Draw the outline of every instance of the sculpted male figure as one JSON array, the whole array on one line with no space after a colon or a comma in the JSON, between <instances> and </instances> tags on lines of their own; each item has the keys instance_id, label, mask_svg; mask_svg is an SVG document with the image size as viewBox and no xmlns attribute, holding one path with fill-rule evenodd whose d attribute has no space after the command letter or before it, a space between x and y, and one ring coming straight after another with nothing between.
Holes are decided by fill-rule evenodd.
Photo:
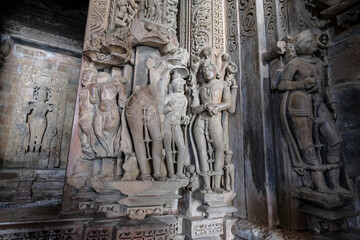
<instances>
[{"instance_id":1,"label":"sculpted male figure","mask_svg":"<svg viewBox=\"0 0 360 240\"><path fill-rule=\"evenodd\" d=\"M164 127L164 141L166 156L166 158L169 176L171 179L180 178L185 178L183 171L186 154L186 148L184 140L184 134L181 128L181 125L187 125L189 122L189 116L186 115L188 101L184 93L184 85L186 81L182 79L180 74L175 73L173 76L173 79L170 85L172 88L173 92L166 96L163 103L164 105L164 112L165 116ZM177 160L177 170L175 175L174 171L174 167L175 153L177 150L176 162Z\"/></svg>"},{"instance_id":2,"label":"sculpted male figure","mask_svg":"<svg viewBox=\"0 0 360 240\"><path fill-rule=\"evenodd\" d=\"M41 85L38 89L37 102L30 102L28 107L27 105L25 110L26 114L31 114L29 122L29 127L30 131L29 138L29 152L40 152L42 145L45 131L48 125L46 116L49 111L53 111L53 105L48 103L47 102L47 88L45 85Z\"/></svg>"},{"instance_id":3,"label":"sculpted male figure","mask_svg":"<svg viewBox=\"0 0 360 240\"><path fill-rule=\"evenodd\" d=\"M322 61L313 55L317 50L317 43L315 34L310 30L306 30L298 35L295 40L295 48L297 56L285 66L281 81L278 87L279 90L290 90L287 104L288 118L291 124L294 136L301 154L303 161L310 166L320 166L323 164L316 149L321 147L319 135L324 139L327 144L326 160L328 164L341 164L342 142L341 137L335 126L335 120L337 116L337 107L327 87L327 77L325 65ZM339 191L346 192L340 185L339 179L340 175L340 167L329 170L329 181L333 189L330 189L325 179L323 172L319 171L311 171L311 177L316 191L323 192Z\"/></svg>"},{"instance_id":4,"label":"sculpted male figure","mask_svg":"<svg viewBox=\"0 0 360 240\"><path fill-rule=\"evenodd\" d=\"M220 186L223 173L224 161L224 144L222 122L222 111L229 109L231 106L231 97L230 88L227 82L222 79L217 79L217 67L210 62L201 66L199 70L205 82L201 86L198 91L200 103L199 105L192 108L193 113L198 115L194 124L194 136L197 148L200 164L201 175L204 177L205 191L211 191L210 177L214 176L214 190L218 192L222 192L221 186ZM214 156L210 153L214 150Z\"/></svg>"}]
</instances>

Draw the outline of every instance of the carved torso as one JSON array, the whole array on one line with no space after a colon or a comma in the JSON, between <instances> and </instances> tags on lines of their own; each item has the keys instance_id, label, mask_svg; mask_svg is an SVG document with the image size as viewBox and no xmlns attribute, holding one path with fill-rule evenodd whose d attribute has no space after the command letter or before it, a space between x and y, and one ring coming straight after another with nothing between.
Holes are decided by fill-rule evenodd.
<instances>
[{"instance_id":1,"label":"carved torso","mask_svg":"<svg viewBox=\"0 0 360 240\"><path fill-rule=\"evenodd\" d=\"M172 93L166 97L165 102L169 102L167 104L167 106L171 107L172 110L166 114L166 118L174 124L180 124L180 121L183 114L183 111L187 104L187 99L183 93Z\"/></svg>"}]
</instances>

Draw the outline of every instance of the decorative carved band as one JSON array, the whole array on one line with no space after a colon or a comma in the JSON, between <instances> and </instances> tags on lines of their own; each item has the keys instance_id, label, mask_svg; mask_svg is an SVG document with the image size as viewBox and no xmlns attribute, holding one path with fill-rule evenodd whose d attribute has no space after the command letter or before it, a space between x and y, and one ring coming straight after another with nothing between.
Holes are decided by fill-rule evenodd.
<instances>
[{"instance_id":1,"label":"decorative carved band","mask_svg":"<svg viewBox=\"0 0 360 240\"><path fill-rule=\"evenodd\" d=\"M255 0L240 0L240 3L239 8L241 13L241 18L240 23L241 21L241 28L240 26L241 32L240 31L241 36L241 42L242 44L246 42L248 40L254 37L256 33L256 11Z\"/></svg>"}]
</instances>

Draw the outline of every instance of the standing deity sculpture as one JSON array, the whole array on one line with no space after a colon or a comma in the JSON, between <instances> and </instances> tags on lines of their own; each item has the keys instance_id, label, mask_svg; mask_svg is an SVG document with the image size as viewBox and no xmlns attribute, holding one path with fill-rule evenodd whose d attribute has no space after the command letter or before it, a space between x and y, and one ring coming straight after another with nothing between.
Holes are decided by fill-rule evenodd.
<instances>
[{"instance_id":1,"label":"standing deity sculpture","mask_svg":"<svg viewBox=\"0 0 360 240\"><path fill-rule=\"evenodd\" d=\"M233 163L232 162L233 152L230 150L226 150L225 153L225 157L224 176L224 187L226 191L234 191L235 172L235 168Z\"/></svg>"},{"instance_id":2,"label":"standing deity sculpture","mask_svg":"<svg viewBox=\"0 0 360 240\"><path fill-rule=\"evenodd\" d=\"M95 105L98 97L97 94L96 83L98 72L93 65L89 65L84 69L81 81L82 88L80 92L79 105L79 123L80 129L79 134L81 142L82 147L82 151L91 158L95 157L96 154L94 150L95 133L94 132L93 124L95 113Z\"/></svg>"},{"instance_id":3,"label":"standing deity sculpture","mask_svg":"<svg viewBox=\"0 0 360 240\"><path fill-rule=\"evenodd\" d=\"M47 104L48 98L48 89L46 85L42 85L35 88L34 93L35 101L30 103L25 109L25 113L27 114L29 134L28 148L28 152L43 152L48 150L50 144L43 145L43 144L51 141L51 139L43 139L47 137L45 133L48 126L47 116L48 112L53 112L53 105L48 103Z\"/></svg>"},{"instance_id":4,"label":"standing deity sculpture","mask_svg":"<svg viewBox=\"0 0 360 240\"><path fill-rule=\"evenodd\" d=\"M222 113L232 107L232 99L230 87L228 82L217 78L218 74L217 66L213 63L206 53L205 59L201 62L198 70L201 77L204 81L198 91L198 104L192 106L192 112L197 115L193 128L193 132L200 164L200 175L204 178L205 190L209 192L213 190L217 192L222 192L221 181L223 175L224 159L224 132L222 122Z\"/></svg>"},{"instance_id":5,"label":"standing deity sculpture","mask_svg":"<svg viewBox=\"0 0 360 240\"><path fill-rule=\"evenodd\" d=\"M327 70L324 62L314 56L317 50L317 40L315 34L310 30L306 30L297 35L293 42L296 54L294 58L288 62L284 69L278 89L285 92L282 105L282 122L285 132L285 136L292 152L292 156L294 168L299 174L303 175L308 171L311 177L314 190L321 193L351 193L347 189L343 188L340 183L340 169L342 165L341 157L342 155L342 141L340 133L337 131L335 122L338 113L337 106L331 95L328 85ZM322 148L326 146L326 154L322 154Z\"/></svg>"},{"instance_id":6,"label":"standing deity sculpture","mask_svg":"<svg viewBox=\"0 0 360 240\"><path fill-rule=\"evenodd\" d=\"M163 103L164 106L163 111L165 115L165 118L163 126L164 136L164 143L169 177L172 179L181 178L185 178L183 171L187 151L184 138L184 134L181 125L185 125L189 124L189 118L186 114L188 102L186 97L184 94L184 86L186 82L179 73L175 73L172 80L170 84L173 92L166 96ZM176 162L176 176L174 170L174 162Z\"/></svg>"}]
</instances>

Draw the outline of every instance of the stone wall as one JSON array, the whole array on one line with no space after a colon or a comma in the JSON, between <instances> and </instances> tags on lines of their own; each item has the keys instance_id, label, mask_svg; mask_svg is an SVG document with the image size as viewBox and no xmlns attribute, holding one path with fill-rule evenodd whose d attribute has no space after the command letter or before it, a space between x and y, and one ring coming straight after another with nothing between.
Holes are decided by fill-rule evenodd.
<instances>
[{"instance_id":1,"label":"stone wall","mask_svg":"<svg viewBox=\"0 0 360 240\"><path fill-rule=\"evenodd\" d=\"M9 206L9 201L18 206L20 202L28 204L35 201L39 201L46 205L55 203L54 199L60 199L63 185L64 171L67 161L73 114L76 98L77 83L79 75L80 59L78 58L39 49L15 43L0 73L0 136L1 140L0 159L0 202L5 206ZM30 123L25 121L31 114L22 113L23 107L29 105L32 99L34 85L40 85L35 83L36 74L46 74L51 77L51 83L46 86L51 88L51 96L47 102L52 105L53 110L45 114L48 129L50 125L56 127L56 135L52 138L48 156L41 156L26 149L21 153L21 144L27 141L30 137L28 132L21 132L21 125L25 128L30 128ZM17 196L22 192L25 197ZM23 170L35 168L39 170ZM24 183L26 190L24 194Z\"/></svg>"}]
</instances>

